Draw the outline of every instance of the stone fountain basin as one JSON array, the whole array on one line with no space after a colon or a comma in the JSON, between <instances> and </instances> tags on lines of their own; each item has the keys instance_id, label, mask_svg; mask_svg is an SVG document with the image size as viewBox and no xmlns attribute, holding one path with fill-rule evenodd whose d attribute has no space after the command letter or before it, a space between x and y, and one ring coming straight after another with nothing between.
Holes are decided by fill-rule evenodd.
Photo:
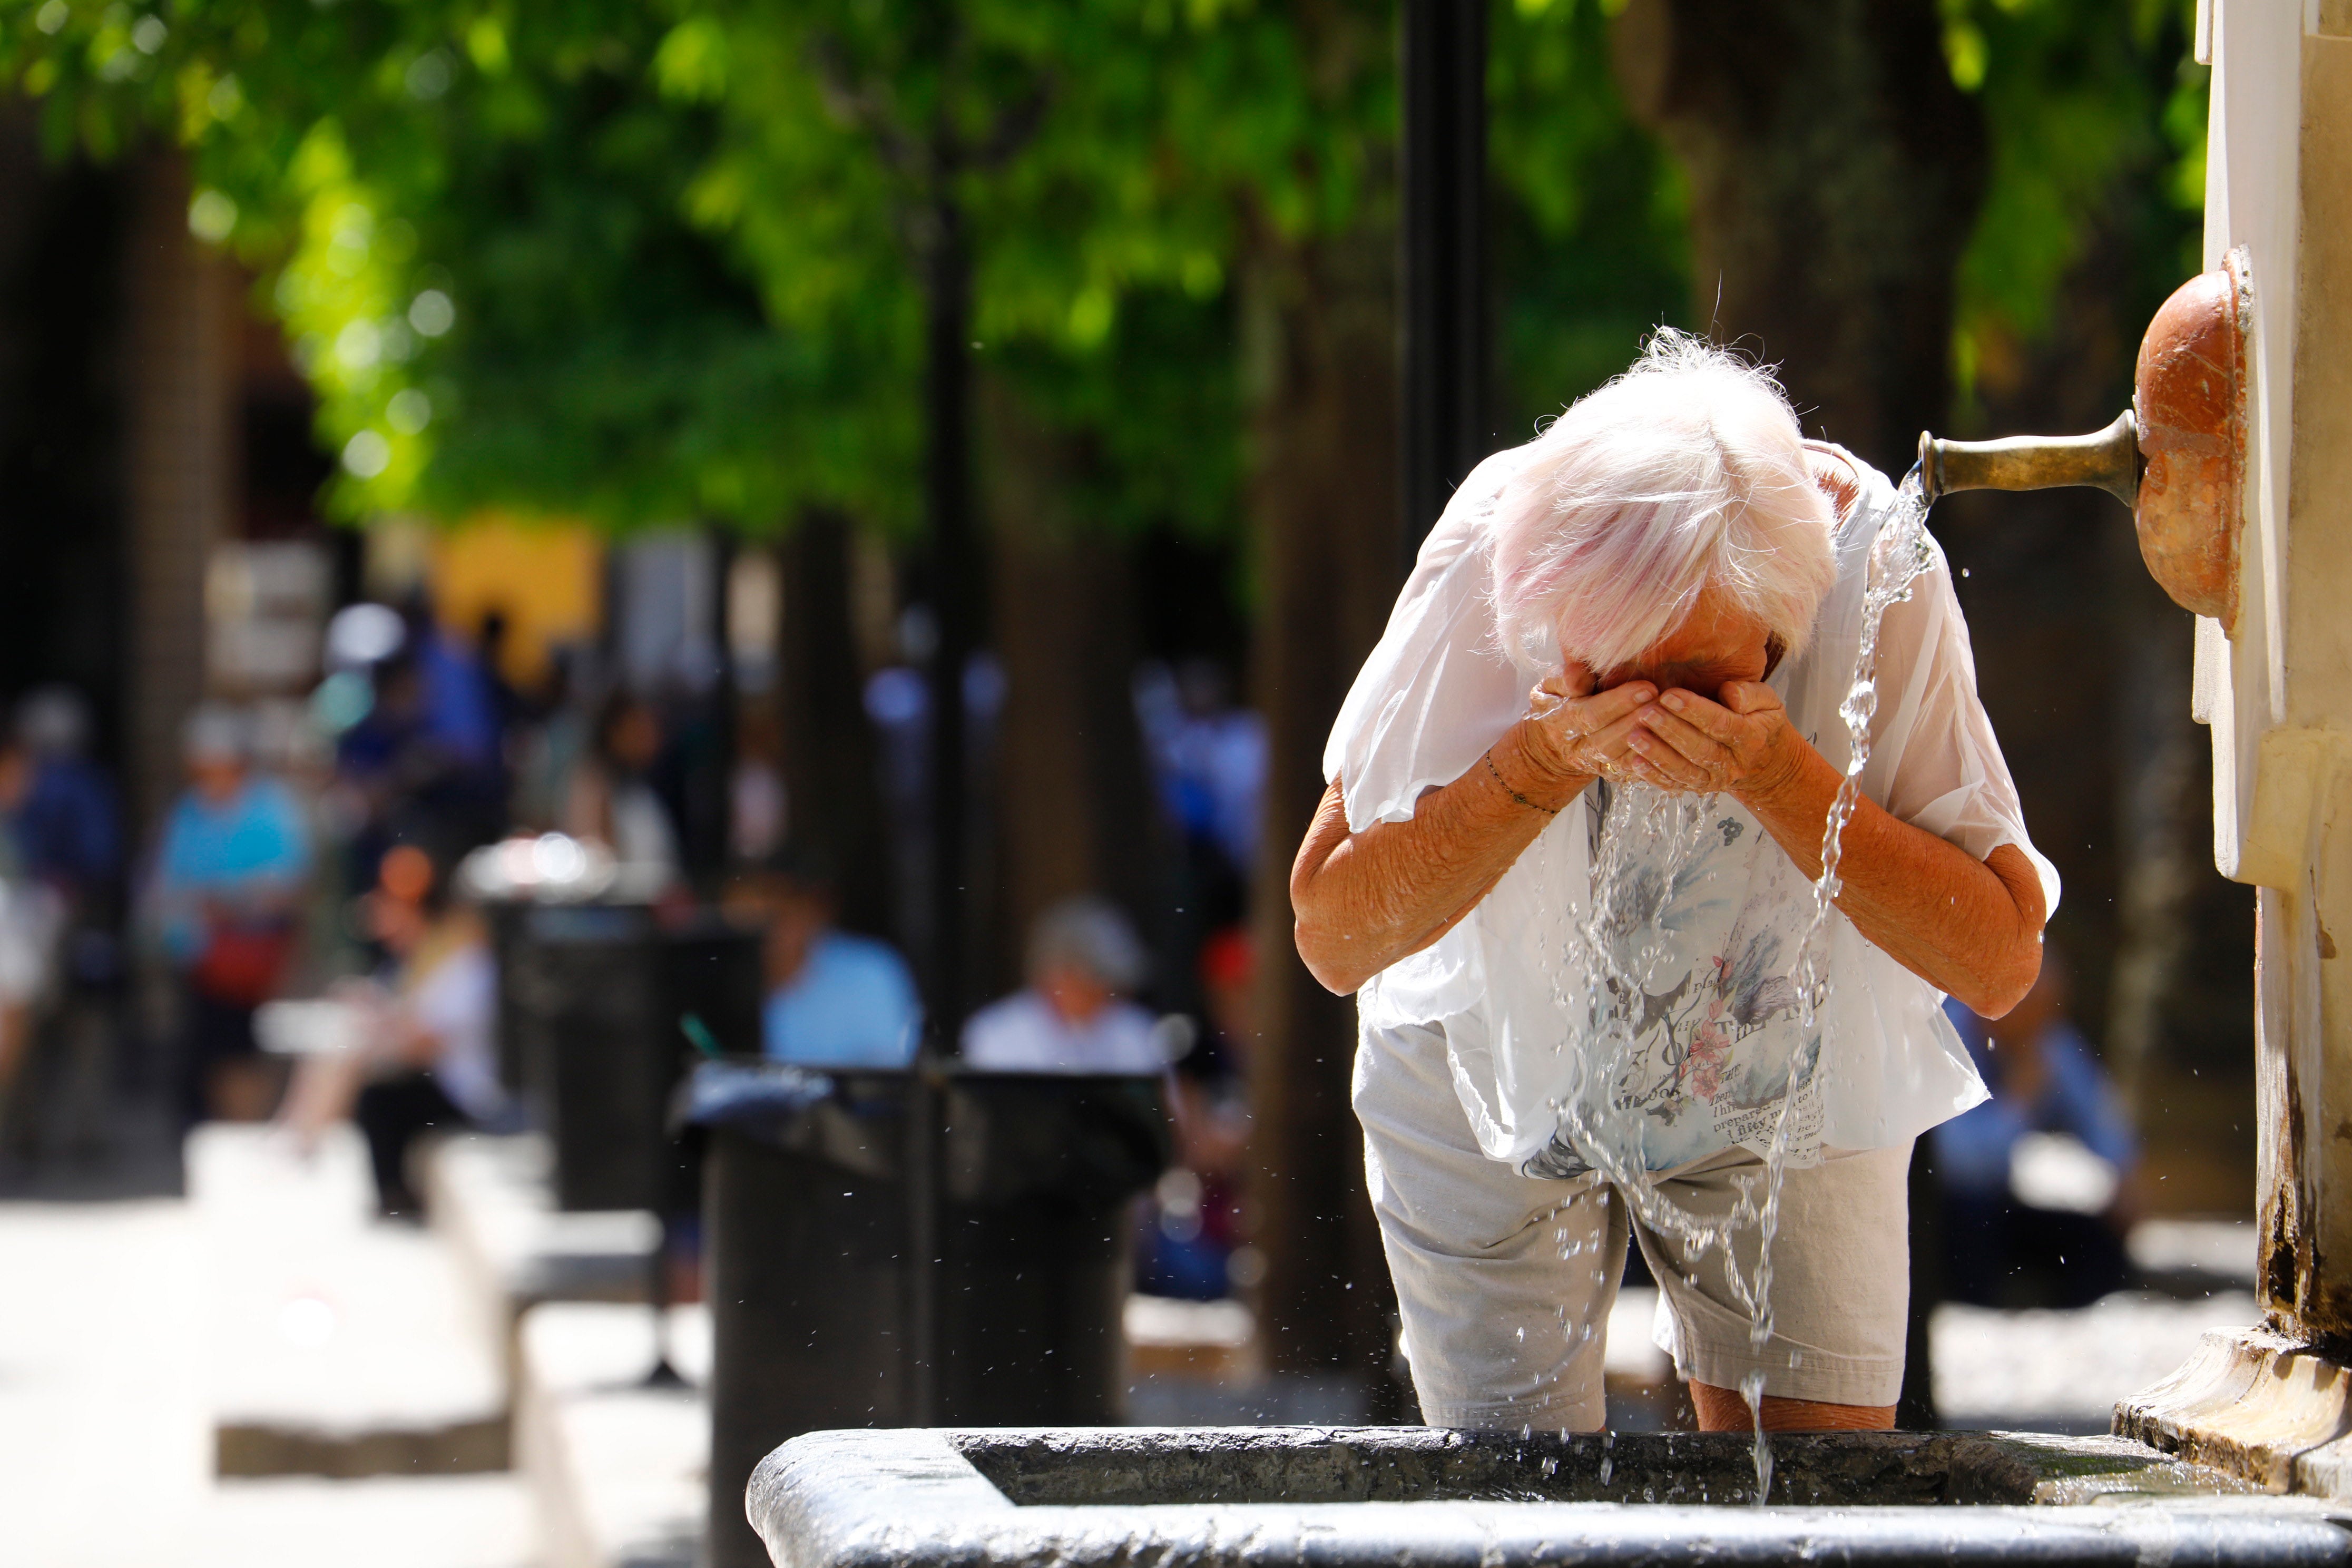
<instances>
[{"instance_id":1,"label":"stone fountain basin","mask_svg":"<svg viewBox=\"0 0 2352 1568\"><path fill-rule=\"evenodd\" d=\"M2312 1500L2263 1496L2222 1475L2126 1439L2006 1434L1836 1434L1776 1437L1771 1507L1755 1508L1751 1449L1737 1436L1664 1435L1501 1437L1427 1427L840 1430L796 1437L764 1458L747 1489L746 1512L779 1568L1155 1568L1278 1563L1296 1568L1502 1568L1516 1564L1842 1563L2230 1564L2352 1563L2352 1511Z\"/></svg>"}]
</instances>

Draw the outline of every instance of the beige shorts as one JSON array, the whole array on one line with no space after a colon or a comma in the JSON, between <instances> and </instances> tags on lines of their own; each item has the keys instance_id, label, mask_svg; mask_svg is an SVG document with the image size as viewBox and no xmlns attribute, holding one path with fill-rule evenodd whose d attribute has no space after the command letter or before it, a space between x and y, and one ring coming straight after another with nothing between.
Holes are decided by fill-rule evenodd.
<instances>
[{"instance_id":1,"label":"beige shorts","mask_svg":"<svg viewBox=\"0 0 2352 1568\"><path fill-rule=\"evenodd\" d=\"M1602 1383L1605 1328L1622 1272L1630 1231L1662 1289L1659 1339L1683 1377L1737 1390L1750 1371L1761 1371L1768 1394L1873 1407L1895 1404L1902 1378L1908 1292L1906 1182L1910 1147L1825 1153L1821 1165L1786 1172L1772 1258L1772 1334L1760 1350L1750 1345L1750 1320L1727 1278L1721 1248L1694 1260L1683 1244L1638 1222L1621 1194L1596 1175L1561 1181L1527 1177L1480 1152L1452 1086L1442 1031L1430 1026L1363 1033L1351 1097L1365 1134L1369 1184L1400 1303L1404 1349L1426 1422L1450 1427L1594 1431L1606 1424ZM1738 1149L1659 1177L1659 1194L1686 1214L1718 1221L1735 1207L1740 1182L1761 1179L1763 1162ZM1758 1240L1752 1227L1735 1242L1742 1279L1754 1279Z\"/></svg>"}]
</instances>

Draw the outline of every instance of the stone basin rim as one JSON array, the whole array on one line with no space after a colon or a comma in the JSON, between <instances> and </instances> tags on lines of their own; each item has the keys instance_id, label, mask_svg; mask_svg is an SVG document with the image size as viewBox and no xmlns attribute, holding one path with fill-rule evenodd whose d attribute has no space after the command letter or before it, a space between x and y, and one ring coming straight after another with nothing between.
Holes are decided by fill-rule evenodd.
<instances>
[{"instance_id":1,"label":"stone basin rim","mask_svg":"<svg viewBox=\"0 0 2352 1568\"><path fill-rule=\"evenodd\" d=\"M1285 1563L1334 1568L1495 1568L1507 1564L1779 1562L1813 1558L1859 1563L2352 1563L2352 1513L2317 1500L2229 1493L2047 1495L2032 1503L1770 1505L1445 1499L1394 1501L1151 1501L1015 1503L967 1455L993 1448L1148 1459L1156 1442L1202 1454L1219 1447L1321 1458L1343 1445L1359 1454L1444 1456L1510 1443L1425 1428L874 1429L807 1434L770 1453L746 1488L746 1515L780 1568L1113 1568ZM1915 1440L1975 1438L2010 1447L2067 1443L2027 1435L1917 1434ZM2145 1469L2178 1463L2128 1443L2130 1463Z\"/></svg>"}]
</instances>

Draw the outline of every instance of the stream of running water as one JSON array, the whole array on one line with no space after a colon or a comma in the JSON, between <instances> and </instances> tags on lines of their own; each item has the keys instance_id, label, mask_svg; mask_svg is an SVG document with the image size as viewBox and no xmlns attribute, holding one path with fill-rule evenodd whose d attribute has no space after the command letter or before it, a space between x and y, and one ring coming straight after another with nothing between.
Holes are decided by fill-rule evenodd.
<instances>
[{"instance_id":1,"label":"stream of running water","mask_svg":"<svg viewBox=\"0 0 2352 1568\"><path fill-rule=\"evenodd\" d=\"M1570 1025L1572 1088L1556 1105L1561 1142L1622 1195L1644 1226L1682 1245L1692 1275L1718 1248L1733 1299L1748 1314L1750 1344L1759 1353L1772 1337L1772 1254L1785 1173L1793 1153L1811 1160L1818 1152L1822 1006L1833 984L1825 963L1832 910L1840 891L1843 835L1860 798L1861 776L1870 758L1881 624L1886 608L1904 600L1935 559L1919 471L1915 468L1899 487L1896 504L1881 521L1869 551L1854 673L1839 710L1848 738L1848 761L1823 831L1821 874L1813 880L1811 914L1790 970L1803 1044L1790 1056L1761 1178L1745 1181L1728 1215L1710 1222L1689 1214L1663 1194L1643 1154L1643 1112L1616 1090L1635 1062L1643 1026L1629 1013L1627 1000L1654 994L1648 981L1674 953L1649 916L1718 821L1720 800L1626 784L1609 789L1591 840L1591 894L1568 925L1566 962L1551 966L1555 1005ZM1752 1417L1758 1506L1767 1500L1772 1475L1772 1451L1762 1420L1763 1373L1743 1377L1741 1390ZM1733 1239L1752 1226L1759 1238L1755 1269L1743 1278Z\"/></svg>"}]
</instances>

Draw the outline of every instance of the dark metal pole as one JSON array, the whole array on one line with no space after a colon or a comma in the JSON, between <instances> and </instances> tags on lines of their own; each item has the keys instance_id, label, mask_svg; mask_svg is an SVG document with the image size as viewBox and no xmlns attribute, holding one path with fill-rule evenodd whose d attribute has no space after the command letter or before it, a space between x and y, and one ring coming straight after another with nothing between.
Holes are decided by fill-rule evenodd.
<instances>
[{"instance_id":1,"label":"dark metal pole","mask_svg":"<svg viewBox=\"0 0 2352 1568\"><path fill-rule=\"evenodd\" d=\"M928 262L928 470L926 478L931 561L930 594L938 634L931 662L931 899L930 1009L940 1048L952 1052L969 1004L964 910L967 873L968 766L963 681L976 641L974 591L977 573L971 524L971 463L970 275L961 212L951 197L942 196L932 205L934 233Z\"/></svg>"},{"instance_id":2,"label":"dark metal pole","mask_svg":"<svg viewBox=\"0 0 2352 1568\"><path fill-rule=\"evenodd\" d=\"M711 631L718 662L710 697L711 744L698 782L705 863L695 869L709 874L713 889L730 868L733 857L732 824L735 769L738 752L738 690L731 618L731 579L739 547L732 531L715 524L708 528L713 568L711 589Z\"/></svg>"},{"instance_id":3,"label":"dark metal pole","mask_svg":"<svg viewBox=\"0 0 2352 1568\"><path fill-rule=\"evenodd\" d=\"M927 275L927 418L929 446L926 486L931 554L930 595L938 633L930 670L931 943L929 1042L918 1058L908 1101L908 1335L910 1421L929 1426L939 1419L937 1289L939 1195L935 1156L941 1090L935 1062L955 1052L970 1002L967 926L969 774L963 688L965 671L977 640L977 558L971 518L971 457L970 267L962 214L952 195L942 191L932 203Z\"/></svg>"},{"instance_id":4,"label":"dark metal pole","mask_svg":"<svg viewBox=\"0 0 2352 1568\"><path fill-rule=\"evenodd\" d=\"M1486 0L1404 0L1402 7L1402 179L1403 385L1402 547L1408 564L1457 486L1496 444L1486 418L1487 331L1485 259L1487 33Z\"/></svg>"}]
</instances>

